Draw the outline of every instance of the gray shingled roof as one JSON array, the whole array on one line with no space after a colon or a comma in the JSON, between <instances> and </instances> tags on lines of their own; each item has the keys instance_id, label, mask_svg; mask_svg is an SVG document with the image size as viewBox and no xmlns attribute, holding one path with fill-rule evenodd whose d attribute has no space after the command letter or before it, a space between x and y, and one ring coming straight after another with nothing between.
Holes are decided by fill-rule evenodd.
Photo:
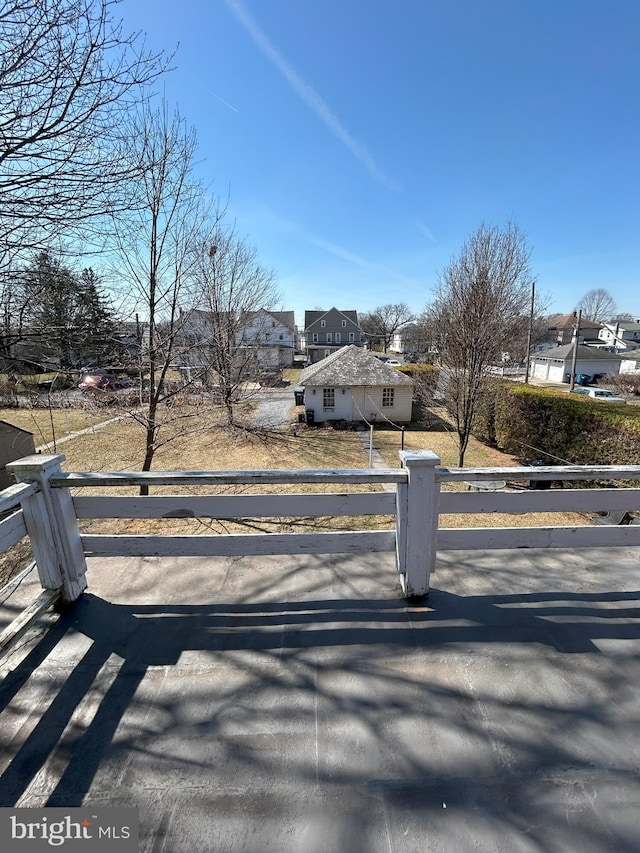
<instances>
[{"instance_id":1,"label":"gray shingled roof","mask_svg":"<svg viewBox=\"0 0 640 853\"><path fill-rule=\"evenodd\" d=\"M612 353L603 349L584 345L578 345L577 358L584 360L620 360L620 355ZM535 354L533 357L538 360L561 359L565 359L572 355L575 342L556 347L550 348Z\"/></svg>"},{"instance_id":2,"label":"gray shingled roof","mask_svg":"<svg viewBox=\"0 0 640 853\"><path fill-rule=\"evenodd\" d=\"M316 323L323 318L325 318L332 312L336 312L337 314L351 322L355 326L359 329L357 318L357 311L353 310L341 310L333 307L327 311L321 310L309 310L305 311L305 330L307 330Z\"/></svg>"},{"instance_id":3,"label":"gray shingled roof","mask_svg":"<svg viewBox=\"0 0 640 853\"><path fill-rule=\"evenodd\" d=\"M303 386L310 385L330 387L337 386L383 386L388 387L414 384L412 379L382 362L368 351L353 345L341 348L322 360L306 368L301 372L299 384Z\"/></svg>"}]
</instances>

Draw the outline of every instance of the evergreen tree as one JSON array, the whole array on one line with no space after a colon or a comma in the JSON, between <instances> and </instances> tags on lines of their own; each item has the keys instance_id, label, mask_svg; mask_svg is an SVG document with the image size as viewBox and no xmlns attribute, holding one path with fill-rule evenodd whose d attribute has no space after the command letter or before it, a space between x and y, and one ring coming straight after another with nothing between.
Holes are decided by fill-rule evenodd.
<instances>
[{"instance_id":1,"label":"evergreen tree","mask_svg":"<svg viewBox=\"0 0 640 853\"><path fill-rule=\"evenodd\" d=\"M100 293L100 279L92 268L85 268L80 276L77 293L77 329L81 336L78 355L84 363L111 363L120 361L119 347L116 335L117 330L115 313L106 297Z\"/></svg>"},{"instance_id":2,"label":"evergreen tree","mask_svg":"<svg viewBox=\"0 0 640 853\"><path fill-rule=\"evenodd\" d=\"M22 282L23 300L27 307L28 333L25 337L33 359L38 360L44 357L55 359L63 369L77 367L82 363L99 363L113 360L117 348L116 339L115 314L108 301L100 292L100 279L90 267L79 275L67 267L49 251L41 251L24 273Z\"/></svg>"},{"instance_id":3,"label":"evergreen tree","mask_svg":"<svg viewBox=\"0 0 640 853\"><path fill-rule=\"evenodd\" d=\"M48 251L42 251L37 255L33 264L25 270L24 286L27 297L31 342L40 356L45 355L57 359L61 367L72 367L75 361L75 347L78 341L77 326L77 280L73 273Z\"/></svg>"}]
</instances>

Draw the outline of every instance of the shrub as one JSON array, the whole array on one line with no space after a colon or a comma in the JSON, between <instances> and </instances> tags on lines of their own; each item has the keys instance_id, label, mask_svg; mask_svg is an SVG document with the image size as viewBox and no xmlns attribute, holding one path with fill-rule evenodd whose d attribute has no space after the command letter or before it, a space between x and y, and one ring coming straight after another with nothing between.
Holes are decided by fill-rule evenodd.
<instances>
[{"instance_id":1,"label":"shrub","mask_svg":"<svg viewBox=\"0 0 640 853\"><path fill-rule=\"evenodd\" d=\"M633 406L615 406L558 391L493 379L485 387L474 426L474 435L481 440L515 456L525 462L540 455L551 462L550 456L576 464L640 464L640 409Z\"/></svg>"}]
</instances>

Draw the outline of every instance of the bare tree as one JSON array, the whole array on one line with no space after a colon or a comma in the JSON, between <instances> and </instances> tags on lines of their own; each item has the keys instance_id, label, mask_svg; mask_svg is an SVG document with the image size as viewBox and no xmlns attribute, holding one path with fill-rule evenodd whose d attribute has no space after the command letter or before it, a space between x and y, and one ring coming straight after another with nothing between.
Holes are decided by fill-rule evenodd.
<instances>
[{"instance_id":1,"label":"bare tree","mask_svg":"<svg viewBox=\"0 0 640 853\"><path fill-rule=\"evenodd\" d=\"M144 100L146 88L167 66L161 55L147 52L138 34L126 35L113 13L117 0L13 0L0 5L0 198L0 263L6 263L23 250L49 248L54 237L132 202L123 191L123 183L132 177L132 163L122 158L124 117Z\"/></svg>"},{"instance_id":2,"label":"bare tree","mask_svg":"<svg viewBox=\"0 0 640 853\"><path fill-rule=\"evenodd\" d=\"M404 302L403 303L388 304L375 308L371 311L360 315L359 320L361 328L372 345L381 343L385 353L389 347L395 333L404 325L414 320L415 316Z\"/></svg>"},{"instance_id":3,"label":"bare tree","mask_svg":"<svg viewBox=\"0 0 640 853\"><path fill-rule=\"evenodd\" d=\"M143 318L146 340L141 353L140 377L142 406L130 414L145 429L145 449L142 470L151 470L156 449L176 435L168 426L172 418L166 406L178 389L169 380L170 370L179 357L186 306L194 305L197 288L198 250L205 224L213 211L201 186L192 180L192 170L196 139L194 131L186 128L178 113L170 114L165 104L158 109L145 108L134 121L131 134L136 143L130 155L141 176L140 181L131 190L137 194L133 204L134 212L115 220L122 277L130 291L130 310Z\"/></svg>"},{"instance_id":4,"label":"bare tree","mask_svg":"<svg viewBox=\"0 0 640 853\"><path fill-rule=\"evenodd\" d=\"M193 351L197 356L197 363L213 376L220 399L227 412L227 421L230 426L235 422L234 407L237 401L248 396L248 379L254 374L257 361L261 356L261 348L269 338L269 311L274 309L280 298L274 273L259 263L256 249L232 230L218 227L203 244L199 258L199 280L202 291L198 321L191 324L196 343Z\"/></svg>"},{"instance_id":5,"label":"bare tree","mask_svg":"<svg viewBox=\"0 0 640 853\"><path fill-rule=\"evenodd\" d=\"M513 339L525 316L530 299L532 279L530 267L530 252L523 234L515 223L510 221L503 227L481 225L465 242L458 257L451 260L439 275L434 299L429 311L442 371L448 382L445 394L446 405L454 421L459 443L459 465L463 466L477 405L488 367L499 359L507 342Z\"/></svg>"},{"instance_id":6,"label":"bare tree","mask_svg":"<svg viewBox=\"0 0 640 853\"><path fill-rule=\"evenodd\" d=\"M592 322L603 323L611 319L616 313L616 304L614 299L606 289L602 288L597 288L589 291L579 300L574 311L582 310L582 317L591 320Z\"/></svg>"}]
</instances>

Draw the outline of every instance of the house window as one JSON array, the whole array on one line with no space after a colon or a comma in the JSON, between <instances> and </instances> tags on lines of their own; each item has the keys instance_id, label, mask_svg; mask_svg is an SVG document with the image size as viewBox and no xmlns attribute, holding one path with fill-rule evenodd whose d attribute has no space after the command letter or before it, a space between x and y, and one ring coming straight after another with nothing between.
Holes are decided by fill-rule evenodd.
<instances>
[{"instance_id":1,"label":"house window","mask_svg":"<svg viewBox=\"0 0 640 853\"><path fill-rule=\"evenodd\" d=\"M279 336L279 340L282 341L284 338L283 334L280 334Z\"/></svg>"},{"instance_id":2,"label":"house window","mask_svg":"<svg viewBox=\"0 0 640 853\"><path fill-rule=\"evenodd\" d=\"M312 342L314 343L318 343L318 333L312 333Z\"/></svg>"},{"instance_id":3,"label":"house window","mask_svg":"<svg viewBox=\"0 0 640 853\"><path fill-rule=\"evenodd\" d=\"M346 320L343 319L342 322L342 326L343 328L346 327Z\"/></svg>"},{"instance_id":4,"label":"house window","mask_svg":"<svg viewBox=\"0 0 640 853\"><path fill-rule=\"evenodd\" d=\"M335 343L341 343L341 334L340 332L336 332L335 335Z\"/></svg>"},{"instance_id":5,"label":"house window","mask_svg":"<svg viewBox=\"0 0 640 853\"><path fill-rule=\"evenodd\" d=\"M328 343L332 343L332 333L326 333L326 342Z\"/></svg>"},{"instance_id":6,"label":"house window","mask_svg":"<svg viewBox=\"0 0 640 853\"><path fill-rule=\"evenodd\" d=\"M394 403L394 388L383 388L382 393L382 407L393 407Z\"/></svg>"},{"instance_id":7,"label":"house window","mask_svg":"<svg viewBox=\"0 0 640 853\"><path fill-rule=\"evenodd\" d=\"M328 349L325 349L324 352L324 356L325 358L329 356L331 353L332 352Z\"/></svg>"},{"instance_id":8,"label":"house window","mask_svg":"<svg viewBox=\"0 0 640 853\"><path fill-rule=\"evenodd\" d=\"M321 327L323 327L323 329L326 325L326 320L321 320Z\"/></svg>"},{"instance_id":9,"label":"house window","mask_svg":"<svg viewBox=\"0 0 640 853\"><path fill-rule=\"evenodd\" d=\"M355 339L355 334L352 332L350 332L349 335L349 343L353 343Z\"/></svg>"},{"instance_id":10,"label":"house window","mask_svg":"<svg viewBox=\"0 0 640 853\"><path fill-rule=\"evenodd\" d=\"M326 412L328 410L333 410L335 407L335 388L323 388L323 408Z\"/></svg>"}]
</instances>

